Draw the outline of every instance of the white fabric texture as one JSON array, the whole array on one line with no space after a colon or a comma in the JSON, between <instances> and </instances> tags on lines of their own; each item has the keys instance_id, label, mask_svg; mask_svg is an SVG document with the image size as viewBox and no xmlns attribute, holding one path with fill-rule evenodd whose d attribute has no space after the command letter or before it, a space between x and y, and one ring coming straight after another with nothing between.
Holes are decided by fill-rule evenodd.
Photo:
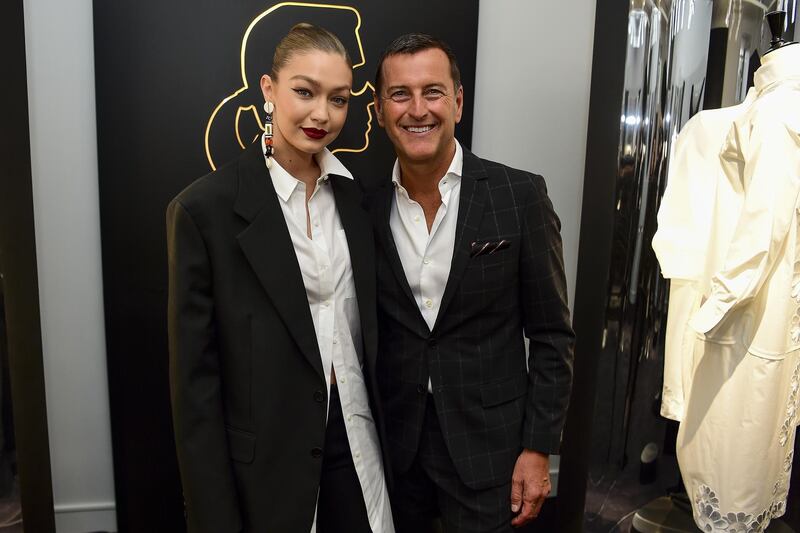
<instances>
[{"instance_id":1,"label":"white fabric texture","mask_svg":"<svg viewBox=\"0 0 800 533\"><path fill-rule=\"evenodd\" d=\"M328 179L331 173L353 179L349 171L326 149L316 157L322 172L310 197L306 203L306 185L292 176L274 160L269 170L290 235L301 271L313 320L329 394L332 372L334 368L351 453L364 498L370 525L373 531L394 532L390 506L382 462L380 444L375 423L371 413L366 386L362 372L362 350L360 318L347 240L336 207L335 198ZM316 516L310 532L316 532ZM309 239L307 229L312 233Z\"/></svg>"},{"instance_id":2,"label":"white fabric texture","mask_svg":"<svg viewBox=\"0 0 800 533\"><path fill-rule=\"evenodd\" d=\"M664 277L671 280L665 342L665 357L661 412L662 416L677 421L682 420L685 410L685 389L691 386L693 352L696 335L688 326L689 319L698 310L703 293L707 291L711 275L722 266L730 237L731 220L737 220L741 206L741 194L735 190L726 176L720 161L720 153L734 120L747 109L755 98L755 91L751 89L744 103L729 108L701 111L688 121L676 139L670 161L667 185L658 212L658 228L652 243Z\"/></svg>"},{"instance_id":3,"label":"white fabric texture","mask_svg":"<svg viewBox=\"0 0 800 533\"><path fill-rule=\"evenodd\" d=\"M693 501L694 518L701 530L709 532L762 532L772 519L784 514L793 457L794 442L800 397L800 240L798 211L800 191L800 45L792 45L765 55L755 77L756 97L750 106L734 120L720 154L720 166L727 179L724 190L733 194L720 195L718 186L709 227L709 247L704 272L698 286L705 301L688 323L697 334L690 363L690 380L684 384L685 411L678 434L677 455L686 488Z\"/></svg>"}]
</instances>

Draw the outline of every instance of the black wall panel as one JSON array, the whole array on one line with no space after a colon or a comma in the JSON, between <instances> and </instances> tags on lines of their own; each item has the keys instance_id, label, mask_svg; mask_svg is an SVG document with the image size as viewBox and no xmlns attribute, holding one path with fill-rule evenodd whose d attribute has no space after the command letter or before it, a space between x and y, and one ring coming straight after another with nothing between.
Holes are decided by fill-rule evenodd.
<instances>
[{"instance_id":1,"label":"black wall panel","mask_svg":"<svg viewBox=\"0 0 800 533\"><path fill-rule=\"evenodd\" d=\"M344 4L285 2L178 0L166 2L124 0L115 2L95 0L94 14L101 222L108 362L118 521L120 532L177 532L182 530L182 505L169 413L166 328L166 256L164 211L170 199L193 180L230 159L258 132L254 111L262 116L258 77L270 69L273 47L295 22L307 21L322 25L339 35L356 63L365 62L354 70L354 91L365 91L352 99L346 128L331 148L355 150L337 153L358 178L374 183L389 177L394 156L390 145L373 116L371 86L379 53L390 40L403 33L414 31L431 33L448 41L459 57L466 97L465 113L456 134L469 147L471 138L478 14L478 0L349 1Z\"/></svg>"},{"instance_id":2,"label":"black wall panel","mask_svg":"<svg viewBox=\"0 0 800 533\"><path fill-rule=\"evenodd\" d=\"M573 315L573 326L577 337L572 395L564 431L559 477L558 516L558 533L577 533L582 531L587 479L592 443L591 439L599 354L597 348L602 345L603 321L613 240L615 181L618 163L621 97L623 93L629 2L623 0L597 1L594 41L588 132L576 293Z\"/></svg>"},{"instance_id":3,"label":"black wall panel","mask_svg":"<svg viewBox=\"0 0 800 533\"><path fill-rule=\"evenodd\" d=\"M0 322L0 340L4 345L0 349L7 356L13 415L21 502L25 531L29 533L49 533L55 530L44 382L31 172L23 4L22 0L0 2L0 48L3 52L4 79L0 85L0 101L5 103L0 121L0 160L3 164L0 180ZM5 426L2 432L2 446L7 448L10 433ZM3 404L10 398L3 390ZM6 415L8 405L3 405L3 410Z\"/></svg>"}]
</instances>

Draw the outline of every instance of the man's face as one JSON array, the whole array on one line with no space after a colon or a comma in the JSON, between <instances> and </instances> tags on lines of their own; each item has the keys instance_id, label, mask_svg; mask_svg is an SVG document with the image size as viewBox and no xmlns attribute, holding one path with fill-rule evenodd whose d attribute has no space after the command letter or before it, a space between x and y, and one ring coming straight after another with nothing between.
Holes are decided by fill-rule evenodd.
<instances>
[{"instance_id":1,"label":"man's face","mask_svg":"<svg viewBox=\"0 0 800 533\"><path fill-rule=\"evenodd\" d=\"M379 124L384 128L394 146L400 162L427 163L434 165L445 165L449 163L455 149L454 138L455 125L461 120L463 104L463 88L455 89L447 56L441 49L429 49L413 54L397 54L386 58L382 66L382 93L377 95L375 104Z\"/></svg>"}]
</instances>

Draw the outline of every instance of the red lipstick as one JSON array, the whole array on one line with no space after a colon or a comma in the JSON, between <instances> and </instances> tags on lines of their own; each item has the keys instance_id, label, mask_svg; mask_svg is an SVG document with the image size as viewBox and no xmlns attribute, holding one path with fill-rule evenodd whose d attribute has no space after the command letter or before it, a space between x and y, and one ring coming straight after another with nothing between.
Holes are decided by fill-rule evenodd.
<instances>
[{"instance_id":1,"label":"red lipstick","mask_svg":"<svg viewBox=\"0 0 800 533\"><path fill-rule=\"evenodd\" d=\"M328 133L326 130L313 128L301 128L307 136L313 139L317 140L321 139L327 135Z\"/></svg>"}]
</instances>

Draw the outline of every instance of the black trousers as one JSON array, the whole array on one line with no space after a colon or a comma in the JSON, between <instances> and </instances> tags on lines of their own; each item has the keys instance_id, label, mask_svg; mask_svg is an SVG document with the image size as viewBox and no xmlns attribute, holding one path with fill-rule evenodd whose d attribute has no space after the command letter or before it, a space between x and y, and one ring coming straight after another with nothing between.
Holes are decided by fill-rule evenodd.
<instances>
[{"instance_id":1,"label":"black trousers","mask_svg":"<svg viewBox=\"0 0 800 533\"><path fill-rule=\"evenodd\" d=\"M369 523L362 491L353 462L348 440L337 385L331 384L330 389L329 408L324 447L324 452L317 510L317 533L372 533Z\"/></svg>"},{"instance_id":2,"label":"black trousers","mask_svg":"<svg viewBox=\"0 0 800 533\"><path fill-rule=\"evenodd\" d=\"M449 455L442 433L432 397L428 395L422 432L416 457L407 473L395 473L395 481L391 501L395 524L397 533L429 533L437 531L437 517L441 518L441 525L445 533L520 533L510 525L513 516L510 507L511 478L502 485L481 490L471 489L462 482Z\"/></svg>"}]
</instances>

